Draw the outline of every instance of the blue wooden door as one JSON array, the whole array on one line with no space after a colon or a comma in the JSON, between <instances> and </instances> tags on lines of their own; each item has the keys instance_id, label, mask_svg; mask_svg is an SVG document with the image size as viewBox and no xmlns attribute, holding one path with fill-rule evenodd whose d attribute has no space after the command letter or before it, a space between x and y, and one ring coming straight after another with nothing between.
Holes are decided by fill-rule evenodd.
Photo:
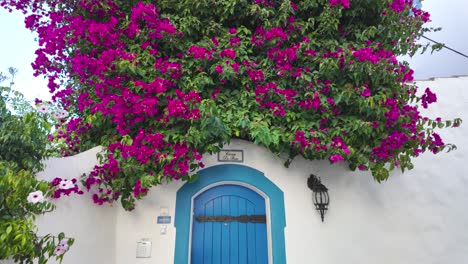
<instances>
[{"instance_id":1,"label":"blue wooden door","mask_svg":"<svg viewBox=\"0 0 468 264\"><path fill-rule=\"evenodd\" d=\"M242 186L234 185L222 185L211 188L205 191L195 198L194 203L194 214L192 228L191 264L264 264L268 263L268 249L266 223L259 221L249 221L235 220L247 216L265 216L265 199L252 190ZM223 220L223 217L230 217L230 221ZM206 221L201 219L209 219Z\"/></svg>"}]
</instances>

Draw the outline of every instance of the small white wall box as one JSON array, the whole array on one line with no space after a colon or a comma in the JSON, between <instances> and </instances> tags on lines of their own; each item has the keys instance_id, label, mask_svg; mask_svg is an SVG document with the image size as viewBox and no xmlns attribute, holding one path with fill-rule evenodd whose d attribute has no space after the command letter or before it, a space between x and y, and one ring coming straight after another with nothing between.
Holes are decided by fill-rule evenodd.
<instances>
[{"instance_id":1,"label":"small white wall box","mask_svg":"<svg viewBox=\"0 0 468 264\"><path fill-rule=\"evenodd\" d=\"M137 243L136 258L150 258L151 256L151 242L149 241L141 240L143 241L138 241Z\"/></svg>"}]
</instances>

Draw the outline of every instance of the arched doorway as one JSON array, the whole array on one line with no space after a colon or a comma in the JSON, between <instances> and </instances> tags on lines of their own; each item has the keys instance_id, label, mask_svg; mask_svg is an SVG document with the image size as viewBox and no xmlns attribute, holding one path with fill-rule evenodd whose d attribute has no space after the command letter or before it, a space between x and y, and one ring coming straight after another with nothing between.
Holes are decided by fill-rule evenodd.
<instances>
[{"instance_id":1,"label":"arched doorway","mask_svg":"<svg viewBox=\"0 0 468 264\"><path fill-rule=\"evenodd\" d=\"M234 259L247 257L248 262L240 261L238 263L257 263L282 264L286 263L284 237L285 217L283 192L259 171L246 166L225 164L208 168L200 171L200 177L195 183L186 183L178 190L177 195L175 219L176 235L176 244L174 260L174 264L225 263L217 261L211 262L201 257L203 253L210 254L211 259L223 259L223 249L226 257L227 250L241 250ZM231 233L237 230L237 235L233 234L228 243L239 243L239 238L244 239L243 234L260 238L259 242L251 252L249 261L249 250L244 247L231 248L216 244L211 251L203 243L201 239L209 236L213 237L213 232L217 232L217 237L208 239L212 244L216 241L221 241L218 236L227 236L227 230ZM230 208L228 217L235 217L229 223L234 223L231 228L221 229L225 224L224 219L218 218L224 216L222 206L223 202L227 205L228 200L233 203L237 202L241 207L233 207L232 214ZM252 229L250 233L244 232L244 227ZM243 197L233 198L236 193L240 193ZM245 210L245 214L240 215L238 210ZM208 232L199 230L206 227ZM265 261L265 243L267 255ZM203 210L204 214L198 214ZM203 221L197 221L197 217ZM218 219L209 218L214 216ZM263 212L265 213L262 221ZM266 234L266 243L264 240Z\"/></svg>"},{"instance_id":2,"label":"arched doorway","mask_svg":"<svg viewBox=\"0 0 468 264\"><path fill-rule=\"evenodd\" d=\"M265 199L260 195L254 191L246 187L233 184L222 184L206 190L201 193L194 198L193 209L191 249L191 264L232 263L247 263L268 264L268 258L267 225L266 220Z\"/></svg>"}]
</instances>

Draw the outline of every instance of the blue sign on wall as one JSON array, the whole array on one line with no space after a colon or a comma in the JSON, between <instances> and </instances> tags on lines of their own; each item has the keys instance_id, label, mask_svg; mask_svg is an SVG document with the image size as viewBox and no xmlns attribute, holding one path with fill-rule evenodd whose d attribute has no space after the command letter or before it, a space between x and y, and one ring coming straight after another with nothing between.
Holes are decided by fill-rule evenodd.
<instances>
[{"instance_id":1,"label":"blue sign on wall","mask_svg":"<svg viewBox=\"0 0 468 264\"><path fill-rule=\"evenodd\" d=\"M171 216L158 216L157 219L157 224L170 224L171 222Z\"/></svg>"}]
</instances>

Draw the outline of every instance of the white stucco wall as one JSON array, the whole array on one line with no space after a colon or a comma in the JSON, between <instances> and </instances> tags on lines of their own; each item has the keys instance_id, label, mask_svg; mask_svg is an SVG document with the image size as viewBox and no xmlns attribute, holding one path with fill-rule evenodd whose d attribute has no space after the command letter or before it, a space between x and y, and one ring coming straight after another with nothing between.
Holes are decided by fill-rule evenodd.
<instances>
[{"instance_id":1,"label":"white stucco wall","mask_svg":"<svg viewBox=\"0 0 468 264\"><path fill-rule=\"evenodd\" d=\"M115 263L115 257L116 257L114 244L115 238L116 212L115 208L105 207L100 207L93 204L91 197L87 192L81 196L72 193L69 197L65 196L53 202L58 206L56 210L43 216L38 218L37 223L39 229L39 233L49 233L56 234L63 232L69 237L75 238L73 249L68 252L64 263L69 264L98 263ZM73 179L73 178L79 179L82 174L91 171L96 162L96 155L101 148L95 148L86 152L71 157L50 159L45 162L46 166L45 170L38 175L38 178L50 181L56 177Z\"/></svg>"},{"instance_id":2,"label":"white stucco wall","mask_svg":"<svg viewBox=\"0 0 468 264\"><path fill-rule=\"evenodd\" d=\"M115 208L95 206L89 194L85 192L81 197L73 193L68 197L65 196L57 200L51 200L58 207L52 212L38 217L36 222L40 235L50 234L55 235L63 231L67 237L75 238L75 242L66 256L63 263L68 264L81 264L85 263L94 264L100 263L101 264L115 263L116 254L114 245L115 241L116 215ZM82 174L90 171L96 163L96 153L101 149L95 148L86 152L71 157L61 158L53 158L45 161L46 169L38 174L38 178L50 181L56 177L73 179L74 178L78 179ZM54 264L58 262L52 260L48 263ZM0 261L0 263L13 263L12 261L8 262L4 262Z\"/></svg>"},{"instance_id":3,"label":"white stucco wall","mask_svg":"<svg viewBox=\"0 0 468 264\"><path fill-rule=\"evenodd\" d=\"M283 160L271 154L268 150L247 142L235 140L227 149L244 149L244 164L262 172L284 192L286 216L285 238L287 263L294 264L327 263L391 264L398 263L425 264L468 263L468 233L465 228L468 221L468 177L465 166L468 155L468 129L463 124L460 128L446 129L439 132L445 141L458 145L458 151L436 155L428 153L414 160L415 169L404 173L394 172L388 181L380 184L374 181L369 172L352 172L347 169L346 164L330 165L325 161L306 161L301 158L296 158L289 168L283 167ZM152 189L148 196L138 203L135 211L127 212L116 206L112 208L95 206L89 199L64 199L59 201L57 211L38 220L41 232L51 232L64 231L69 235L76 238L76 244L65 258L64 264L78 263L97 264L128 264L173 263L176 230L172 222L165 235L160 235L160 226L155 222L161 207L169 208L170 215L174 218L176 192L184 183L176 182ZM438 103L430 106L428 116L448 119L459 117L468 121L468 113L464 110L468 105L468 77L461 77L419 82L422 91L428 86L437 93ZM90 170L94 162L97 148L76 156L59 160L55 159L47 162L48 168L39 176L50 179L56 176L78 177L82 173ZM310 172L318 175L329 189L331 202L323 224L312 202L312 193L305 184ZM136 242L144 238L152 241L152 259L139 259L135 258ZM204 161L207 167L220 164L214 156L205 156Z\"/></svg>"}]
</instances>

